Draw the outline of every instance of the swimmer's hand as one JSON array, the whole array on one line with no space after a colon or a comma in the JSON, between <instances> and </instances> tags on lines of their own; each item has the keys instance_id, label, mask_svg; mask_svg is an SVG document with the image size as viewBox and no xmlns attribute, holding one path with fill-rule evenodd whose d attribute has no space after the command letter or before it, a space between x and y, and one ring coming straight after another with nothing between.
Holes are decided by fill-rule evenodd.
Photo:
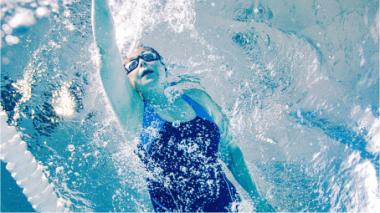
<instances>
[{"instance_id":1,"label":"swimmer's hand","mask_svg":"<svg viewBox=\"0 0 380 213\"><path fill-rule=\"evenodd\" d=\"M177 76L178 78L178 79L177 83L181 84L182 83L193 83L200 84L200 78L196 76L187 74L182 75Z\"/></svg>"},{"instance_id":2,"label":"swimmer's hand","mask_svg":"<svg viewBox=\"0 0 380 213\"><path fill-rule=\"evenodd\" d=\"M173 86L175 86L180 89L183 90L196 89L205 90L203 86L201 85L201 81L199 77L193 75L185 74L183 75L179 75L174 77L174 82Z\"/></svg>"}]
</instances>

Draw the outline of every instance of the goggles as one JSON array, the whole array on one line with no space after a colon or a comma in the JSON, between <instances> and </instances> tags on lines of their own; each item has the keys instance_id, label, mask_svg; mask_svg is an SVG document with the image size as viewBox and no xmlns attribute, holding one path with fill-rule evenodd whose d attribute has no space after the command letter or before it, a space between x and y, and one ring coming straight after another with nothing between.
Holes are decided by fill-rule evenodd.
<instances>
[{"instance_id":1,"label":"goggles","mask_svg":"<svg viewBox=\"0 0 380 213\"><path fill-rule=\"evenodd\" d=\"M161 58L161 57L156 51L152 50L148 50L141 53L137 57L130 60L129 62L124 65L124 67L127 73L128 74L134 70L136 69L139 64L139 59L141 59L145 61L145 62L149 62L162 59Z\"/></svg>"}]
</instances>

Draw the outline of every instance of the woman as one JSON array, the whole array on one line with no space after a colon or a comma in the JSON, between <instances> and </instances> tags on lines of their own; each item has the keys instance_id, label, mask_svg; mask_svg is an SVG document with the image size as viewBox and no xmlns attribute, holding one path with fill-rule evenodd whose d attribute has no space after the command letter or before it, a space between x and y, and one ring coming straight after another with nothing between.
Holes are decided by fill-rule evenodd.
<instances>
[{"instance_id":1,"label":"woman","mask_svg":"<svg viewBox=\"0 0 380 213\"><path fill-rule=\"evenodd\" d=\"M126 135L140 138L140 144L137 152L147 169L152 174L147 180L148 188L154 209L159 212L166 211L231 211L240 198L235 188L226 177L218 160L218 156L223 160L237 181L248 193L252 199L258 211L271 211L275 210L259 194L246 166L242 153L238 146L232 142L228 130L228 121L217 104L204 91L197 89L187 89L182 96L172 101L166 96L164 91L169 85L167 78L167 70L159 53L152 48L141 46L137 48L123 61L116 46L112 18L106 0L93 0L93 27L96 43L99 49L100 57L100 72L104 87L113 108Z\"/></svg>"}]
</instances>

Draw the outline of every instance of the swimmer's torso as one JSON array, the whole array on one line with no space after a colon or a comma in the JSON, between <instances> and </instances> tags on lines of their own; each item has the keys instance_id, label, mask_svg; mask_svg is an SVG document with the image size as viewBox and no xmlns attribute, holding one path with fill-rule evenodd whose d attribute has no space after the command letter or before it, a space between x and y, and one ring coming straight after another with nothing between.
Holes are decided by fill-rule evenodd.
<instances>
[{"instance_id":1,"label":"swimmer's torso","mask_svg":"<svg viewBox=\"0 0 380 213\"><path fill-rule=\"evenodd\" d=\"M148 186L153 205L156 211L227 211L232 202L237 200L238 196L235 189L227 179L218 160L217 155L220 138L219 128L203 108L189 97L184 94L183 98L194 110L197 115L194 119L186 122L169 122L161 119L149 104L145 103L144 112L143 130L141 134L141 143L139 147L139 155L151 175L148 179Z\"/></svg>"}]
</instances>

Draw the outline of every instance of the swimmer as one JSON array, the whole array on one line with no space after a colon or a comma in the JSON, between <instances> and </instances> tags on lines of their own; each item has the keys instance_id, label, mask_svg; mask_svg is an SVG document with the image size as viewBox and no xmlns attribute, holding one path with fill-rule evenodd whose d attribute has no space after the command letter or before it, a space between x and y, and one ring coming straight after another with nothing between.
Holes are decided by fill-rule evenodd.
<instances>
[{"instance_id":1,"label":"swimmer","mask_svg":"<svg viewBox=\"0 0 380 213\"><path fill-rule=\"evenodd\" d=\"M228 129L228 121L221 109L204 90L196 89L186 89L179 98L170 101L164 90L169 86L167 69L160 54L152 47L140 46L122 60L116 42L112 17L106 0L93 0L93 28L95 40L100 54L100 74L107 95L114 111L126 135L132 138L140 138L136 152L151 175L147 179L147 185L153 207L156 212L170 211L199 212L216 212L237 211L237 205L241 199L235 187L226 177L219 159L223 161L236 180L251 198L255 206L256 211L275 211L273 207L260 195L250 175L241 150L233 141Z\"/></svg>"}]
</instances>

